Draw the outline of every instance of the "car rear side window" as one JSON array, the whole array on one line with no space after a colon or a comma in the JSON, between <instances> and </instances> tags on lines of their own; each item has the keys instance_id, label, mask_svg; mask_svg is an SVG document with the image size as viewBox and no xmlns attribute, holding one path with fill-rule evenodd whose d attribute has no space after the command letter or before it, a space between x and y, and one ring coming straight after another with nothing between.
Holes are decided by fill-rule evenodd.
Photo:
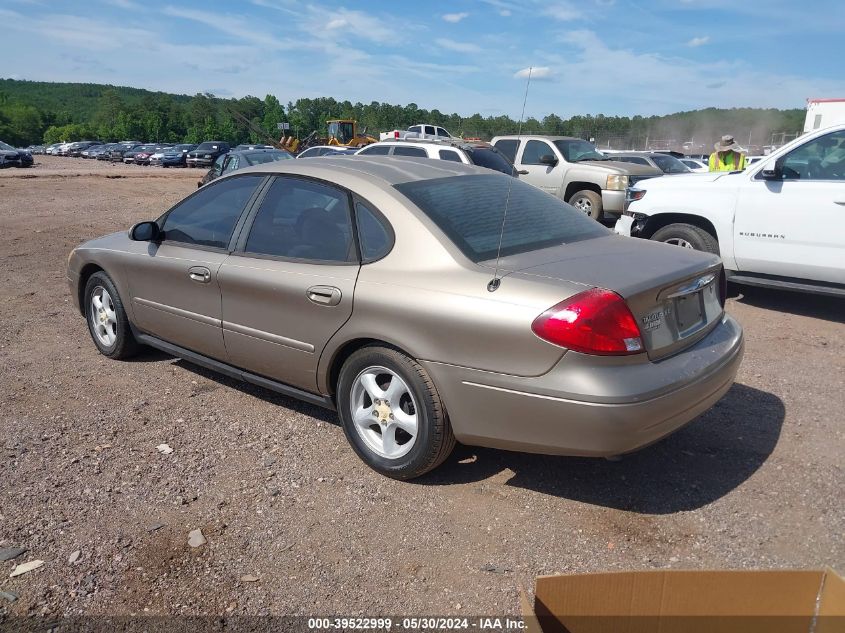
<instances>
[{"instance_id":1,"label":"car rear side window","mask_svg":"<svg viewBox=\"0 0 845 633\"><path fill-rule=\"evenodd\" d=\"M439 158L443 160L451 161L460 163L463 162L457 152L453 150L439 150Z\"/></svg>"},{"instance_id":2,"label":"car rear side window","mask_svg":"<svg viewBox=\"0 0 845 633\"><path fill-rule=\"evenodd\" d=\"M424 148L418 147L395 146L394 149L393 155L396 156L423 157L427 157L427 153Z\"/></svg>"},{"instance_id":3,"label":"car rear side window","mask_svg":"<svg viewBox=\"0 0 845 633\"><path fill-rule=\"evenodd\" d=\"M388 155L390 150L390 146L380 145L374 145L364 149L359 152L362 155Z\"/></svg>"},{"instance_id":4,"label":"car rear side window","mask_svg":"<svg viewBox=\"0 0 845 633\"><path fill-rule=\"evenodd\" d=\"M382 258L391 250L393 243L392 232L386 222L367 205L358 200L355 207L359 238L363 264Z\"/></svg>"},{"instance_id":5,"label":"car rear side window","mask_svg":"<svg viewBox=\"0 0 845 633\"><path fill-rule=\"evenodd\" d=\"M206 186L173 208L158 222L164 232L164 240L168 242L178 242L192 245L222 248L227 248L237 221L247 203L265 176L256 174L230 178Z\"/></svg>"},{"instance_id":6,"label":"car rear side window","mask_svg":"<svg viewBox=\"0 0 845 633\"><path fill-rule=\"evenodd\" d=\"M608 235L608 230L587 216L557 198L519 180L492 174L460 176L416 181L399 184L394 186L424 212L468 258L476 262L495 258L501 231L502 237L501 256L536 250L545 247ZM504 229L502 225L506 200L510 199Z\"/></svg>"},{"instance_id":7,"label":"car rear side window","mask_svg":"<svg viewBox=\"0 0 845 633\"><path fill-rule=\"evenodd\" d=\"M514 175L514 168L512 163L500 152L494 148L475 148L468 152L468 153L473 164L510 175Z\"/></svg>"},{"instance_id":8,"label":"car rear side window","mask_svg":"<svg viewBox=\"0 0 845 633\"><path fill-rule=\"evenodd\" d=\"M288 177L277 177L268 190L253 221L244 249L247 253L288 258L312 260L318 262L338 262L357 261L352 234L348 194L344 191L318 182Z\"/></svg>"}]
</instances>

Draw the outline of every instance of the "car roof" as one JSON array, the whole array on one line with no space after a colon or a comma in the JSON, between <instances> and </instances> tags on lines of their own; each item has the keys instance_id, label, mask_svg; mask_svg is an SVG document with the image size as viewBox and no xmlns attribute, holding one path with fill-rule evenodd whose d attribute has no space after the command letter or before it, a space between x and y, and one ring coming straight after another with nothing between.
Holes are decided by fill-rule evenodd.
<instances>
[{"instance_id":1,"label":"car roof","mask_svg":"<svg viewBox=\"0 0 845 633\"><path fill-rule=\"evenodd\" d=\"M339 174L368 181L378 180L389 186L413 181L467 175L476 175L497 173L489 169L450 161L433 160L426 158L357 155L354 159L326 156L317 161L280 161L238 170L224 177L230 177L252 172L286 174L308 176L333 181Z\"/></svg>"},{"instance_id":2,"label":"car roof","mask_svg":"<svg viewBox=\"0 0 845 633\"><path fill-rule=\"evenodd\" d=\"M494 140L517 140L521 139L526 140L544 140L548 141L565 140L583 141L583 139L576 137L569 136L535 135L525 134L519 135L514 134L510 135L497 135Z\"/></svg>"},{"instance_id":3,"label":"car roof","mask_svg":"<svg viewBox=\"0 0 845 633\"><path fill-rule=\"evenodd\" d=\"M254 148L252 149L244 149L231 151L227 154L228 156L239 155L251 155L268 153L273 152L277 152L287 154L291 154L285 150L274 148Z\"/></svg>"},{"instance_id":4,"label":"car roof","mask_svg":"<svg viewBox=\"0 0 845 633\"><path fill-rule=\"evenodd\" d=\"M483 141L471 141L455 138L434 139L414 138L406 139L389 139L365 146L370 147L374 145L393 146L425 146L433 148L450 148L470 150L494 147L490 143Z\"/></svg>"}]
</instances>

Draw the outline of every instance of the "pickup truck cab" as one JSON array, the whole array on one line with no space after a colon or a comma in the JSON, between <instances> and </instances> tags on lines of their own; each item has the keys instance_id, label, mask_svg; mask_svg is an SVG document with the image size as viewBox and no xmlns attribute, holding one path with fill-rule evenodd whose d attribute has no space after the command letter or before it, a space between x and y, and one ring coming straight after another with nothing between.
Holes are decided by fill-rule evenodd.
<instances>
[{"instance_id":1,"label":"pickup truck cab","mask_svg":"<svg viewBox=\"0 0 845 633\"><path fill-rule=\"evenodd\" d=\"M513 162L520 175L520 179L557 196L596 220L600 220L604 217L619 217L624 207L626 189L642 179L662 176L662 171L653 167L617 162L601 153L589 142L574 137L556 136L513 135L493 137L491 143Z\"/></svg>"},{"instance_id":2,"label":"pickup truck cab","mask_svg":"<svg viewBox=\"0 0 845 633\"><path fill-rule=\"evenodd\" d=\"M450 140L454 138L449 131L442 127L429 124L417 124L409 127L407 130L393 130L388 132L380 133L379 137L381 141L390 140L400 140L414 138L436 140Z\"/></svg>"},{"instance_id":3,"label":"pickup truck cab","mask_svg":"<svg viewBox=\"0 0 845 633\"><path fill-rule=\"evenodd\" d=\"M744 171L681 175L641 182L629 191L628 207L614 228L618 233L719 254L732 281L749 285L768 286L845 297L845 125L838 125L799 137Z\"/></svg>"}]
</instances>

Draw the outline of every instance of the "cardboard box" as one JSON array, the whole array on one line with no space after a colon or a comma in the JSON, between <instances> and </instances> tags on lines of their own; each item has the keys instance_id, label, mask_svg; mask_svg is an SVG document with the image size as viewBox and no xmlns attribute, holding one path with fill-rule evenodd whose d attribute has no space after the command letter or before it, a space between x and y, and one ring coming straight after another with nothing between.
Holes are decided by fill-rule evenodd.
<instances>
[{"instance_id":1,"label":"cardboard box","mask_svg":"<svg viewBox=\"0 0 845 633\"><path fill-rule=\"evenodd\" d=\"M845 633L845 581L831 569L790 571L652 571L548 576L536 577L534 606L523 592L522 605L527 631L537 633Z\"/></svg>"}]
</instances>

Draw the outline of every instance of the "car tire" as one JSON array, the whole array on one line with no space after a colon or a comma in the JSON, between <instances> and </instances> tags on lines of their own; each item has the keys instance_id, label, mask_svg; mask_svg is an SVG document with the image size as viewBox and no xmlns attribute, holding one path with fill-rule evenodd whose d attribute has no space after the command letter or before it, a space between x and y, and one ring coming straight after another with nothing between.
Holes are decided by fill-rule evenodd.
<instances>
[{"instance_id":1,"label":"car tire","mask_svg":"<svg viewBox=\"0 0 845 633\"><path fill-rule=\"evenodd\" d=\"M684 223L676 223L665 226L658 230L652 235L651 239L657 241L718 255L720 254L718 242L715 236L703 229L697 226Z\"/></svg>"},{"instance_id":2,"label":"car tire","mask_svg":"<svg viewBox=\"0 0 845 633\"><path fill-rule=\"evenodd\" d=\"M134 337L122 301L112 280L105 272L100 271L90 276L86 284L84 295L84 301L86 320L91 337L100 353L112 359L125 359L134 356L141 347Z\"/></svg>"},{"instance_id":3,"label":"car tire","mask_svg":"<svg viewBox=\"0 0 845 633\"><path fill-rule=\"evenodd\" d=\"M449 420L436 388L426 370L414 360L395 349L378 346L367 346L353 353L342 366L338 380L337 397L337 408L347 439L359 457L369 466L381 474L400 480L408 480L421 476L443 463L451 453L456 442Z\"/></svg>"},{"instance_id":4,"label":"car tire","mask_svg":"<svg viewBox=\"0 0 845 633\"><path fill-rule=\"evenodd\" d=\"M599 221L602 219L602 212L603 208L601 196L595 192L590 190L581 190L572 195L568 201L568 203L594 220Z\"/></svg>"}]
</instances>

